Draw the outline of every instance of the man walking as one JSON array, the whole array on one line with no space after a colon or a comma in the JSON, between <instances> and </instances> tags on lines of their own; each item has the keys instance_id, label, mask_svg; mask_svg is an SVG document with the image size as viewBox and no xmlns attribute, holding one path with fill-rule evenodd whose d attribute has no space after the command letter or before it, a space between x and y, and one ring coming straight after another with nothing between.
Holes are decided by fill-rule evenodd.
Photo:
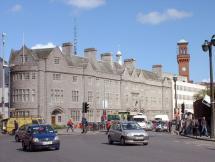
<instances>
[{"instance_id":1,"label":"man walking","mask_svg":"<svg viewBox=\"0 0 215 162\"><path fill-rule=\"evenodd\" d=\"M71 129L73 133L73 130L74 132L73 125L72 119L69 119L67 123L67 131L68 133L69 129Z\"/></svg>"},{"instance_id":2,"label":"man walking","mask_svg":"<svg viewBox=\"0 0 215 162\"><path fill-rule=\"evenodd\" d=\"M201 134L207 136L208 137L207 127L207 123L205 119L205 117L203 117L201 123L202 127Z\"/></svg>"},{"instance_id":3,"label":"man walking","mask_svg":"<svg viewBox=\"0 0 215 162\"><path fill-rule=\"evenodd\" d=\"M87 119L84 117L82 117L82 127L83 129L81 133L87 133L87 129L88 125Z\"/></svg>"}]
</instances>

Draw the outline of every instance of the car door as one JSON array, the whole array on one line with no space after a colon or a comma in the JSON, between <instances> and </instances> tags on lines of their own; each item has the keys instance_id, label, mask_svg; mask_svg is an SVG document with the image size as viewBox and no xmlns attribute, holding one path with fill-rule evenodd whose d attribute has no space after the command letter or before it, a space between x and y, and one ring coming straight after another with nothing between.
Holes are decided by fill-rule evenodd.
<instances>
[{"instance_id":1,"label":"car door","mask_svg":"<svg viewBox=\"0 0 215 162\"><path fill-rule=\"evenodd\" d=\"M117 125L116 123L115 135L115 139L116 141L120 141L121 136L122 134L122 130L121 125L119 122Z\"/></svg>"},{"instance_id":2,"label":"car door","mask_svg":"<svg viewBox=\"0 0 215 162\"><path fill-rule=\"evenodd\" d=\"M29 142L31 137L31 132L30 134L31 130L31 127L26 127L25 131L23 131L23 141L27 147L28 144L29 146Z\"/></svg>"},{"instance_id":3,"label":"car door","mask_svg":"<svg viewBox=\"0 0 215 162\"><path fill-rule=\"evenodd\" d=\"M18 129L17 134L20 140L22 140L24 131L25 131L25 125L22 126Z\"/></svg>"}]
</instances>

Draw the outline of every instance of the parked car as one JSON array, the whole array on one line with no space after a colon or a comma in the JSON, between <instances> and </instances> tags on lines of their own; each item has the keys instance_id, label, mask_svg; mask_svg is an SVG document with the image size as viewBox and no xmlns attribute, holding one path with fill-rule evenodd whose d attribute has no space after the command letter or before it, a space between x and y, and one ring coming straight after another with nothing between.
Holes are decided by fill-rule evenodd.
<instances>
[{"instance_id":1,"label":"parked car","mask_svg":"<svg viewBox=\"0 0 215 162\"><path fill-rule=\"evenodd\" d=\"M154 130L153 129L153 123L150 121L146 121L146 126L145 130L150 131Z\"/></svg>"},{"instance_id":2,"label":"parked car","mask_svg":"<svg viewBox=\"0 0 215 162\"><path fill-rule=\"evenodd\" d=\"M156 132L165 132L163 131L167 132L168 130L168 126L166 122L162 121L158 121L155 129Z\"/></svg>"},{"instance_id":3,"label":"parked car","mask_svg":"<svg viewBox=\"0 0 215 162\"><path fill-rule=\"evenodd\" d=\"M33 151L36 150L46 148L53 148L57 150L61 149L60 148L60 141L56 131L50 126L52 125L45 124L41 125L35 124L31 125L29 125L26 130L23 134L22 142L22 146L23 150Z\"/></svg>"},{"instance_id":4,"label":"parked car","mask_svg":"<svg viewBox=\"0 0 215 162\"><path fill-rule=\"evenodd\" d=\"M28 124L25 124L20 127L18 129L15 133L15 137L14 135L15 139L15 141L18 142L22 141L23 135L25 131L26 133L27 127L28 129Z\"/></svg>"},{"instance_id":5,"label":"parked car","mask_svg":"<svg viewBox=\"0 0 215 162\"><path fill-rule=\"evenodd\" d=\"M141 127L137 122L133 121L127 121L123 122L116 122L112 124L110 129L108 133L108 143L111 144L114 142L120 142L121 145L130 144L141 144L148 145L149 136L148 135L146 131L142 128Z\"/></svg>"}]
</instances>

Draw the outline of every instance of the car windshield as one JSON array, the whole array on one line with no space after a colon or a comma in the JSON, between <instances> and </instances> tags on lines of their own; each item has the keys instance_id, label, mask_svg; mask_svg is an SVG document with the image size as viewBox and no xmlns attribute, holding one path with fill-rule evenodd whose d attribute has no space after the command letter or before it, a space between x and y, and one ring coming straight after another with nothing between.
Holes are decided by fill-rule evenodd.
<instances>
[{"instance_id":1,"label":"car windshield","mask_svg":"<svg viewBox=\"0 0 215 162\"><path fill-rule=\"evenodd\" d=\"M33 134L44 133L53 133L54 131L52 127L48 125L41 125L37 127L32 127L32 130L31 130Z\"/></svg>"},{"instance_id":2,"label":"car windshield","mask_svg":"<svg viewBox=\"0 0 215 162\"><path fill-rule=\"evenodd\" d=\"M145 122L145 119L143 118L133 118L134 121L139 122Z\"/></svg>"},{"instance_id":3,"label":"car windshield","mask_svg":"<svg viewBox=\"0 0 215 162\"><path fill-rule=\"evenodd\" d=\"M122 125L122 129L125 130L133 130L142 129L140 125L136 123L123 123Z\"/></svg>"}]
</instances>

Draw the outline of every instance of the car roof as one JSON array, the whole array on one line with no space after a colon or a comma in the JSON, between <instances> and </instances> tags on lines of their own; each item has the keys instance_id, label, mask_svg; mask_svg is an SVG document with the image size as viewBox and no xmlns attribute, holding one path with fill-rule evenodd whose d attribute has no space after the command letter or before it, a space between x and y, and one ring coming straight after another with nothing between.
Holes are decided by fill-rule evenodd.
<instances>
[{"instance_id":1,"label":"car roof","mask_svg":"<svg viewBox=\"0 0 215 162\"><path fill-rule=\"evenodd\" d=\"M30 127L34 127L47 126L52 126L48 124L32 124L28 126Z\"/></svg>"}]
</instances>

